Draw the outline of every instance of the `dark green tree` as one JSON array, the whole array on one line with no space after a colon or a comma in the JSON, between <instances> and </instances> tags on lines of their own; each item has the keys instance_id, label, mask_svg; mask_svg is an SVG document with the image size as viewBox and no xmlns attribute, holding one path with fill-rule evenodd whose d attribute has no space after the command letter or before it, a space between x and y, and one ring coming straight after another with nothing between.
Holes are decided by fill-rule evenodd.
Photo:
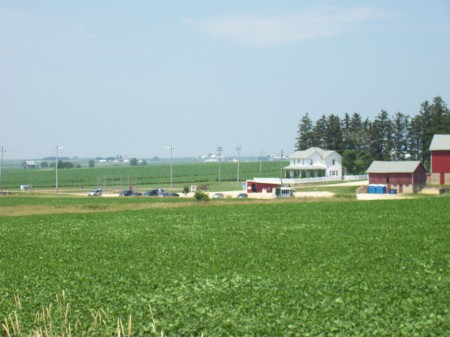
<instances>
[{"instance_id":1,"label":"dark green tree","mask_svg":"<svg viewBox=\"0 0 450 337\"><path fill-rule=\"evenodd\" d=\"M131 159L130 160L130 166L137 166L138 164L138 160L137 158L133 158Z\"/></svg>"},{"instance_id":2,"label":"dark green tree","mask_svg":"<svg viewBox=\"0 0 450 337\"><path fill-rule=\"evenodd\" d=\"M409 124L407 132L407 140L408 154L410 159L417 160L421 160L422 146L422 139L424 130L421 124L421 117L417 116L412 118Z\"/></svg>"},{"instance_id":3,"label":"dark green tree","mask_svg":"<svg viewBox=\"0 0 450 337\"><path fill-rule=\"evenodd\" d=\"M419 114L412 119L409 131L409 142L412 147L412 152L428 169L430 157L429 147L433 138L434 134L446 134L450 133L450 112L442 98L438 96L433 99L431 105L428 101L422 102Z\"/></svg>"},{"instance_id":4,"label":"dark green tree","mask_svg":"<svg viewBox=\"0 0 450 337\"><path fill-rule=\"evenodd\" d=\"M354 150L348 149L343 151L343 166L345 169L347 174L364 174L372 161L372 157L371 157L369 152L365 150Z\"/></svg>"},{"instance_id":5,"label":"dark green tree","mask_svg":"<svg viewBox=\"0 0 450 337\"><path fill-rule=\"evenodd\" d=\"M393 153L392 159L397 160L402 160L407 159L406 156L408 152L408 141L409 117L398 111L393 117L392 126L393 130L392 135L392 140L393 148L392 155Z\"/></svg>"},{"instance_id":6,"label":"dark green tree","mask_svg":"<svg viewBox=\"0 0 450 337\"><path fill-rule=\"evenodd\" d=\"M343 137L340 119L337 115L332 114L328 118L328 126L325 137L325 149L330 150L334 150L339 153L343 153L344 147Z\"/></svg>"},{"instance_id":7,"label":"dark green tree","mask_svg":"<svg viewBox=\"0 0 450 337\"><path fill-rule=\"evenodd\" d=\"M351 123L351 119L350 115L346 112L342 121L341 130L342 128L343 140L343 145L344 149L353 149L354 147L352 133Z\"/></svg>"},{"instance_id":8,"label":"dark green tree","mask_svg":"<svg viewBox=\"0 0 450 337\"><path fill-rule=\"evenodd\" d=\"M95 160L91 159L91 161L90 159L88 165L91 169L92 168L95 166Z\"/></svg>"},{"instance_id":9,"label":"dark green tree","mask_svg":"<svg viewBox=\"0 0 450 337\"><path fill-rule=\"evenodd\" d=\"M322 115L322 116L315 124L312 131L312 143L311 145L315 147L325 148L326 146L326 140L325 138L327 133L328 127L328 118L324 115Z\"/></svg>"},{"instance_id":10,"label":"dark green tree","mask_svg":"<svg viewBox=\"0 0 450 337\"><path fill-rule=\"evenodd\" d=\"M390 160L392 152L393 145L392 138L392 123L389 117L389 113L384 110L382 110L377 116L371 126L369 130L369 149L372 157L376 160Z\"/></svg>"},{"instance_id":11,"label":"dark green tree","mask_svg":"<svg viewBox=\"0 0 450 337\"><path fill-rule=\"evenodd\" d=\"M69 169L76 167L74 166L76 165L72 162L66 161L62 163L62 168Z\"/></svg>"},{"instance_id":12,"label":"dark green tree","mask_svg":"<svg viewBox=\"0 0 450 337\"><path fill-rule=\"evenodd\" d=\"M313 123L308 114L307 112L302 118L299 124L298 129L297 136L296 141L297 139L296 146L296 150L305 150L312 146L312 137Z\"/></svg>"},{"instance_id":13,"label":"dark green tree","mask_svg":"<svg viewBox=\"0 0 450 337\"><path fill-rule=\"evenodd\" d=\"M434 98L432 103L430 107L431 119L432 121L430 127L431 127L430 131L433 135L436 134L450 134L450 111L447 107L445 103L440 96Z\"/></svg>"}]
</instances>

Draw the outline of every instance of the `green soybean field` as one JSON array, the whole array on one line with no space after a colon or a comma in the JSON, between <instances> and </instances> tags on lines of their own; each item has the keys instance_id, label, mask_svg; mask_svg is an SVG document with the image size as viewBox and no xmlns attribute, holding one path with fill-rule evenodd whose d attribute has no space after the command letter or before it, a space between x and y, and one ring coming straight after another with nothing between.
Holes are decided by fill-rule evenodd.
<instances>
[{"instance_id":1,"label":"green soybean field","mask_svg":"<svg viewBox=\"0 0 450 337\"><path fill-rule=\"evenodd\" d=\"M22 198L12 196L0 198L0 336L68 336L450 336L450 197L440 196L407 200L374 201L198 203L188 204L176 203L176 207L150 205L141 209L97 212L4 215L3 209L53 203L56 211L62 205L51 198ZM64 204L77 203L80 198L66 198ZM131 203L142 201L126 200Z\"/></svg>"},{"instance_id":2,"label":"green soybean field","mask_svg":"<svg viewBox=\"0 0 450 337\"><path fill-rule=\"evenodd\" d=\"M58 169L58 184L60 188L91 188L99 186L106 188L123 188L128 186L168 185L170 181L170 164L154 164L142 166L109 166L86 168ZM218 163L201 163L175 164L172 168L172 182L178 185L194 183L207 183L221 181L236 181L238 177L238 163L225 162L220 164L220 176ZM0 189L18 189L22 185L28 185L36 189L43 189L54 188L56 183L55 169L26 169L10 168L2 171ZM280 166L287 163L273 162L260 163L254 162L243 162L239 164L239 182L256 177L280 177Z\"/></svg>"}]
</instances>

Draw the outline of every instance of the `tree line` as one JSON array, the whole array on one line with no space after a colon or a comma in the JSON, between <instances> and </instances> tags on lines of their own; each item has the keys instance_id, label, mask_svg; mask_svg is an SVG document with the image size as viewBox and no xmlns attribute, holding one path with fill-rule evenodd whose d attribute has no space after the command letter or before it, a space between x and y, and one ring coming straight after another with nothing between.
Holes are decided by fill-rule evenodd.
<instances>
[{"instance_id":1,"label":"tree line","mask_svg":"<svg viewBox=\"0 0 450 337\"><path fill-rule=\"evenodd\" d=\"M450 111L441 97L437 96L430 102L426 101L421 104L418 114L412 117L401 112L398 112L391 116L387 111L383 110L372 120L365 119L358 113L351 114L346 113L342 119L337 115L324 115L314 122L307 113L301 118L298 129L295 147L297 151L305 150L311 147L319 147L323 149L336 151L343 156L343 166L348 174L360 174L365 172L370 164L374 160L420 160L428 170L429 168L430 156L429 147L434 134L450 134Z\"/></svg>"}]
</instances>

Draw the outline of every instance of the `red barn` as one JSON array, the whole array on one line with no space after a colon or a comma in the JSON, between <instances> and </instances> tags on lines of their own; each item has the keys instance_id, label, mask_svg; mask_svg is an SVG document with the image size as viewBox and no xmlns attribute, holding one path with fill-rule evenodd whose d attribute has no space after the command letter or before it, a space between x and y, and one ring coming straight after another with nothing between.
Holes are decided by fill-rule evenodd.
<instances>
[{"instance_id":1,"label":"red barn","mask_svg":"<svg viewBox=\"0 0 450 337\"><path fill-rule=\"evenodd\" d=\"M423 165L418 161L373 161L367 171L369 176L369 184L381 184L386 186L387 192L394 188L400 193L415 193L421 190L426 184L426 171Z\"/></svg>"},{"instance_id":2,"label":"red barn","mask_svg":"<svg viewBox=\"0 0 450 337\"><path fill-rule=\"evenodd\" d=\"M446 184L450 184L450 135L443 135L438 134L434 135L430 145L429 149L431 153L431 184L438 184L442 185Z\"/></svg>"}]
</instances>

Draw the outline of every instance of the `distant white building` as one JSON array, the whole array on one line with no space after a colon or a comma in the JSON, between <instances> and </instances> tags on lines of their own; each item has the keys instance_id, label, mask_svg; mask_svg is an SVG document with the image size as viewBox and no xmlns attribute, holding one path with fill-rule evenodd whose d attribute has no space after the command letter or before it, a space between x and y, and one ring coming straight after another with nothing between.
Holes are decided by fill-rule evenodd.
<instances>
[{"instance_id":1,"label":"distant white building","mask_svg":"<svg viewBox=\"0 0 450 337\"><path fill-rule=\"evenodd\" d=\"M38 167L38 166L34 161L30 160L27 160L23 161L21 166L22 166L23 169L33 169Z\"/></svg>"},{"instance_id":2,"label":"distant white building","mask_svg":"<svg viewBox=\"0 0 450 337\"><path fill-rule=\"evenodd\" d=\"M284 167L284 170L287 171L290 178L305 177L342 177L343 173L342 168L342 156L335 151L324 150L318 147L312 147L303 151L297 151L289 156L290 163L289 166Z\"/></svg>"}]
</instances>

